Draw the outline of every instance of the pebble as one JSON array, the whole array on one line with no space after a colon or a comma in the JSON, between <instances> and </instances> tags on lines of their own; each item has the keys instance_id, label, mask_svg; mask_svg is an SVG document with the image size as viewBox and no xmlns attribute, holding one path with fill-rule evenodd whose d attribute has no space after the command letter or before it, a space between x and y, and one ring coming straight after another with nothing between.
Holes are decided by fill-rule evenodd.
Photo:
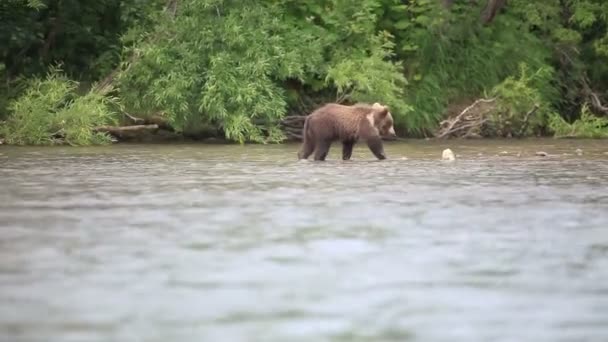
<instances>
[{"instance_id":1,"label":"pebble","mask_svg":"<svg viewBox=\"0 0 608 342\"><path fill-rule=\"evenodd\" d=\"M455 160L455 156L451 149L448 148L448 149L443 150L442 155L442 160L453 161Z\"/></svg>"},{"instance_id":2,"label":"pebble","mask_svg":"<svg viewBox=\"0 0 608 342\"><path fill-rule=\"evenodd\" d=\"M534 154L537 156L545 157L549 155L545 152L543 151L539 151Z\"/></svg>"}]
</instances>

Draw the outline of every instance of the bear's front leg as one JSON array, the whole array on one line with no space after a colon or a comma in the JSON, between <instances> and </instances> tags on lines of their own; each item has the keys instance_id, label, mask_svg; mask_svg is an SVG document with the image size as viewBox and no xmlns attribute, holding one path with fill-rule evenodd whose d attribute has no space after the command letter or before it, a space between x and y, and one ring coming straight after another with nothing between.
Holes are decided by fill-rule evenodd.
<instances>
[{"instance_id":1,"label":"bear's front leg","mask_svg":"<svg viewBox=\"0 0 608 342\"><path fill-rule=\"evenodd\" d=\"M377 137L371 137L367 140L367 144L369 148L372 152L379 160L383 160L387 158L383 149L383 144L381 139L378 135Z\"/></svg>"}]
</instances>

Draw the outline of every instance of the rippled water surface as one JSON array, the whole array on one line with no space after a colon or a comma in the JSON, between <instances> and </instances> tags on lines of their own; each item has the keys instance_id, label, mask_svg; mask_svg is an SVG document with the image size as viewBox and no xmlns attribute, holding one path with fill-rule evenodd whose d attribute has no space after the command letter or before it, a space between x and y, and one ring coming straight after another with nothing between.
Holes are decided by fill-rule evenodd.
<instances>
[{"instance_id":1,"label":"rippled water surface","mask_svg":"<svg viewBox=\"0 0 608 342\"><path fill-rule=\"evenodd\" d=\"M356 148L352 162L337 161L340 146L334 145L326 163L295 162L297 146L127 145L93 148L30 148L0 147L0 341L248 341L608 341L608 141L526 140L522 141L402 142L385 146L390 159L379 163L362 145ZM442 148L450 146L458 157L453 163L440 161ZM537 150L549 153L545 158L534 155Z\"/></svg>"}]
</instances>

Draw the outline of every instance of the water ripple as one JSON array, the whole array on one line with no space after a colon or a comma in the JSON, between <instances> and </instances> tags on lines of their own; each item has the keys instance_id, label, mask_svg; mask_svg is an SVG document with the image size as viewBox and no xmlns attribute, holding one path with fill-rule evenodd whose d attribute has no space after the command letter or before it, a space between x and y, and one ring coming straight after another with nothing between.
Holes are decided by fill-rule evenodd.
<instances>
[{"instance_id":1,"label":"water ripple","mask_svg":"<svg viewBox=\"0 0 608 342\"><path fill-rule=\"evenodd\" d=\"M1 148L0 175L0 340L168 341L316 340L449 341L603 341L608 339L608 194L608 148L600 141L519 140L515 141L452 142L459 159L449 164L438 159L447 142L415 142L387 145L388 160L378 163L364 147L357 147L352 162L339 161L339 148L333 147L327 163L295 162L296 145L267 146L133 145L93 148ZM550 153L548 159L533 156L537 149ZM586 151L582 157L573 153L578 147Z\"/></svg>"}]
</instances>

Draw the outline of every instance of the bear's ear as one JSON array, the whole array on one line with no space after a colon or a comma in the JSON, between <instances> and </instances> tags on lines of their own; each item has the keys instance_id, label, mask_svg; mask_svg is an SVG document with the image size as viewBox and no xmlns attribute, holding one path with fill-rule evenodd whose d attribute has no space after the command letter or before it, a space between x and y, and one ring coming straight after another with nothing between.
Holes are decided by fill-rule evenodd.
<instances>
[{"instance_id":1,"label":"bear's ear","mask_svg":"<svg viewBox=\"0 0 608 342\"><path fill-rule=\"evenodd\" d=\"M376 102L376 103L373 104L372 107L377 113L377 117L380 119L384 119L388 113L389 112L389 108Z\"/></svg>"},{"instance_id":2,"label":"bear's ear","mask_svg":"<svg viewBox=\"0 0 608 342\"><path fill-rule=\"evenodd\" d=\"M380 120L384 120L387 116L389 112L388 107L384 106L380 107L382 108L377 109L376 113L377 111L376 117Z\"/></svg>"}]
</instances>

